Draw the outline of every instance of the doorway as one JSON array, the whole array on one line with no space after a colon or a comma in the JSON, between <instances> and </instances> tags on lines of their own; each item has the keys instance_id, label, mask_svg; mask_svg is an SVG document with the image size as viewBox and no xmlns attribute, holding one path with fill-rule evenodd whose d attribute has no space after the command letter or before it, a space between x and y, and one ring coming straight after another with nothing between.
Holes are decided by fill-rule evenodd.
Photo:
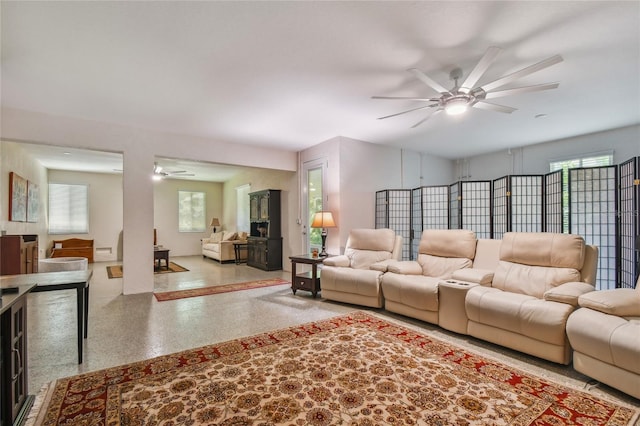
<instances>
[{"instance_id":1,"label":"doorway","mask_svg":"<svg viewBox=\"0 0 640 426\"><path fill-rule=\"evenodd\" d=\"M311 228L310 225L316 212L322 211L326 201L324 180L327 161L324 158L303 163L303 192L302 196L303 202L303 213L302 217L303 235L303 248L305 253L310 253L312 249L321 249L322 244L320 228Z\"/></svg>"}]
</instances>

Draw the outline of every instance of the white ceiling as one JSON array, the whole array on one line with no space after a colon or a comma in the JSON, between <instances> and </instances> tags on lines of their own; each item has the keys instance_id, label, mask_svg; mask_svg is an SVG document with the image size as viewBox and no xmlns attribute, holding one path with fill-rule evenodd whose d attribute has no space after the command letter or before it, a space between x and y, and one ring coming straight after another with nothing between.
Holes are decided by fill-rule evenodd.
<instances>
[{"instance_id":1,"label":"white ceiling","mask_svg":"<svg viewBox=\"0 0 640 426\"><path fill-rule=\"evenodd\" d=\"M302 150L338 135L454 159L640 123L640 1L458 2L454 1L228 2L48 2L2 1L1 106L203 137L235 143ZM562 55L565 61L522 79L508 87L560 81L559 89L500 98L495 102L519 109L510 115L475 109L458 118L440 114L414 129L409 128L424 116L419 111L380 121L375 118L418 106L410 101L373 100L371 96L435 96L435 92L405 70L415 66L446 87L453 87L449 72L459 66L466 76L490 45L504 49L478 83L485 83L556 54Z\"/></svg>"}]
</instances>

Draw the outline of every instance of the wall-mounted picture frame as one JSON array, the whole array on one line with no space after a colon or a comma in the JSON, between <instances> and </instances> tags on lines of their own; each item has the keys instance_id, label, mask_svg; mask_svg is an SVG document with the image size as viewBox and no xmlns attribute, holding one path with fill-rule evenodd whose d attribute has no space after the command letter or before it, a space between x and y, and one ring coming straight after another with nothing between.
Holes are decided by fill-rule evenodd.
<instances>
[{"instance_id":1,"label":"wall-mounted picture frame","mask_svg":"<svg viewBox=\"0 0 640 426\"><path fill-rule=\"evenodd\" d=\"M28 180L27 187L27 214L26 218L27 222L38 222L39 218L39 189L38 185Z\"/></svg>"},{"instance_id":2,"label":"wall-mounted picture frame","mask_svg":"<svg viewBox=\"0 0 640 426\"><path fill-rule=\"evenodd\" d=\"M9 177L9 220L12 221L25 222L27 218L27 180L13 172L10 172Z\"/></svg>"}]
</instances>

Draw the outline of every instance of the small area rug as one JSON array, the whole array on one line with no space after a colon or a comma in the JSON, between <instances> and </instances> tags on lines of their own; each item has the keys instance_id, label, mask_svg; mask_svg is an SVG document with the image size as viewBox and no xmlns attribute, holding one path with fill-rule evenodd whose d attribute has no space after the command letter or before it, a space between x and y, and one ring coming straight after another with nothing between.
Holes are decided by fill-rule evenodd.
<instances>
[{"instance_id":1,"label":"small area rug","mask_svg":"<svg viewBox=\"0 0 640 426\"><path fill-rule=\"evenodd\" d=\"M279 278L275 278L273 279L268 279L215 286L211 286L189 289L154 293L154 295L158 301L166 301L194 297L216 294L236 291L266 287L287 284L290 282Z\"/></svg>"},{"instance_id":2,"label":"small area rug","mask_svg":"<svg viewBox=\"0 0 640 426\"><path fill-rule=\"evenodd\" d=\"M189 270L173 262L169 262L168 268L153 269L155 274L160 274L178 272L184 272ZM122 278L123 274L123 269L122 265L115 265L111 266L106 266L107 270L108 278Z\"/></svg>"},{"instance_id":3,"label":"small area rug","mask_svg":"<svg viewBox=\"0 0 640 426\"><path fill-rule=\"evenodd\" d=\"M39 394L36 403L41 409L29 419L37 425L276 425L472 425L630 425L639 414L637 408L608 401L585 392L554 383L417 332L362 312L351 314L195 349L108 369L57 380Z\"/></svg>"}]
</instances>

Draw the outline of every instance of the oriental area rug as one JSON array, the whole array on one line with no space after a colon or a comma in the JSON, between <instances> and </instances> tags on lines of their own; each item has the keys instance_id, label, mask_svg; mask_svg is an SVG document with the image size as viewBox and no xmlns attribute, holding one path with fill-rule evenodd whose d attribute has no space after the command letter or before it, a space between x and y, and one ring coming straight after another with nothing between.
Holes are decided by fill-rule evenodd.
<instances>
[{"instance_id":1,"label":"oriental area rug","mask_svg":"<svg viewBox=\"0 0 640 426\"><path fill-rule=\"evenodd\" d=\"M639 409L617 403L531 375L412 330L362 312L351 314L160 357L144 361L58 380L39 394L36 403L41 409L27 421L38 425L277 425L500 425L629 425L637 419Z\"/></svg>"},{"instance_id":2,"label":"oriental area rug","mask_svg":"<svg viewBox=\"0 0 640 426\"><path fill-rule=\"evenodd\" d=\"M154 274L160 274L178 272L185 272L189 270L173 262L169 262L168 268L163 267L159 269L154 269ZM123 269L122 265L114 265L112 266L107 266L107 274L109 279L116 278L123 278Z\"/></svg>"},{"instance_id":3,"label":"oriental area rug","mask_svg":"<svg viewBox=\"0 0 640 426\"><path fill-rule=\"evenodd\" d=\"M274 278L272 279L267 279L244 282L220 285L203 287L188 289L154 293L154 295L159 302L194 297L210 295L230 292L244 290L273 286L286 284L290 284L290 282L279 278Z\"/></svg>"}]
</instances>

